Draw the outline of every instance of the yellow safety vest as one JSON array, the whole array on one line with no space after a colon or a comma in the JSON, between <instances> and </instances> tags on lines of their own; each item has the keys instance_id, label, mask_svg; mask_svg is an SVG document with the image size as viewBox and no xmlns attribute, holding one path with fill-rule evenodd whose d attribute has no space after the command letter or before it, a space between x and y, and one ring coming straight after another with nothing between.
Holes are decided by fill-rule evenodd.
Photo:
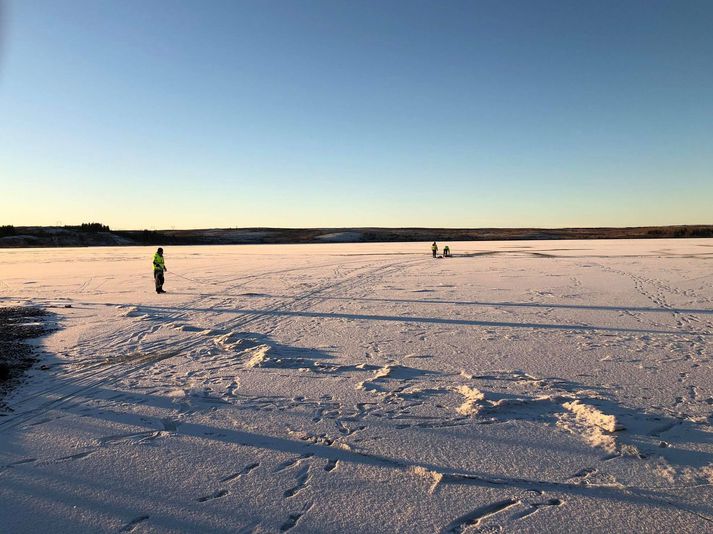
<instances>
[{"instance_id":1,"label":"yellow safety vest","mask_svg":"<svg viewBox=\"0 0 713 534\"><path fill-rule=\"evenodd\" d=\"M155 253L153 260L154 271L164 271L165 269L164 259L163 256L162 256L157 253Z\"/></svg>"}]
</instances>

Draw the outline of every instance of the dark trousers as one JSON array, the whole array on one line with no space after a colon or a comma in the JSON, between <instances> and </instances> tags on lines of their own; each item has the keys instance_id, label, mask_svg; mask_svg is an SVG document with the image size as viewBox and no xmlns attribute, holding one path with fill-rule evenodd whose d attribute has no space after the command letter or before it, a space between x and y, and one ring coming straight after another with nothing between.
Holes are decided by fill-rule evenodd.
<instances>
[{"instance_id":1,"label":"dark trousers","mask_svg":"<svg viewBox=\"0 0 713 534\"><path fill-rule=\"evenodd\" d=\"M157 292L159 292L163 290L164 278L164 272L161 270L155 270L154 272L155 286Z\"/></svg>"},{"instance_id":2,"label":"dark trousers","mask_svg":"<svg viewBox=\"0 0 713 534\"><path fill-rule=\"evenodd\" d=\"M437 252L438 251L434 250L431 252L433 253L433 257L436 258L437 254Z\"/></svg>"}]
</instances>

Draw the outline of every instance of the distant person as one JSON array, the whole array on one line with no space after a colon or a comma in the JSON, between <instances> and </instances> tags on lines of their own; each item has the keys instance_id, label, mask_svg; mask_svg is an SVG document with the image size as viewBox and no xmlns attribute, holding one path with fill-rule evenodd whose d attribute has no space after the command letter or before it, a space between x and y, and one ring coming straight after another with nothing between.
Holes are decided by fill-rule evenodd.
<instances>
[{"instance_id":1,"label":"distant person","mask_svg":"<svg viewBox=\"0 0 713 534\"><path fill-rule=\"evenodd\" d=\"M431 247L433 258L435 258L437 257L438 247L435 241L433 243Z\"/></svg>"},{"instance_id":2,"label":"distant person","mask_svg":"<svg viewBox=\"0 0 713 534\"><path fill-rule=\"evenodd\" d=\"M446 257L451 257L450 250L449 246L447 244L443 249L443 256Z\"/></svg>"},{"instance_id":3,"label":"distant person","mask_svg":"<svg viewBox=\"0 0 713 534\"><path fill-rule=\"evenodd\" d=\"M163 290L164 278L164 272L168 270L165 265L163 254L163 249L159 247L156 252L153 259L153 264L155 284L156 294L167 293Z\"/></svg>"}]
</instances>

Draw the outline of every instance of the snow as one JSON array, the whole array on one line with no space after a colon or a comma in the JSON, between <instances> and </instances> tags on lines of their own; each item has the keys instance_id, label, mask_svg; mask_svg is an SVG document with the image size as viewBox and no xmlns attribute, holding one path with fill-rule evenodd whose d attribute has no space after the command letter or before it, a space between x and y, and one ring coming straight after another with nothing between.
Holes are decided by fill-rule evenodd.
<instances>
[{"instance_id":1,"label":"snow","mask_svg":"<svg viewBox=\"0 0 713 534\"><path fill-rule=\"evenodd\" d=\"M0 530L4 532L476 532L713 532L713 400L711 358L713 327L713 239L692 240L486 242L450 243L454 258L432 259L428 243L166 247L166 295L155 295L151 273L152 247L0 250L0 304L44 304L61 328L38 343L48 370L32 369L25 383L6 399L13 410L0 419Z\"/></svg>"}]
</instances>

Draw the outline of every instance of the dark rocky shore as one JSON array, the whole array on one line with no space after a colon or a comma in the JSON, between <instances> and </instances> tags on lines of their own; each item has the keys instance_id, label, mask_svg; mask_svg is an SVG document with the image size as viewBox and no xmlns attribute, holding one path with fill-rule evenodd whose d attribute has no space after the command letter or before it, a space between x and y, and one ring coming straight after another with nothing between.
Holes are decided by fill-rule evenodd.
<instances>
[{"instance_id":1,"label":"dark rocky shore","mask_svg":"<svg viewBox=\"0 0 713 534\"><path fill-rule=\"evenodd\" d=\"M28 341L46 334L51 330L47 323L48 313L41 308L21 306L11 306L7 307L0 307L0 412L7 410L2 401L9 391L19 383L25 371L31 367L37 361L36 350Z\"/></svg>"}]
</instances>

